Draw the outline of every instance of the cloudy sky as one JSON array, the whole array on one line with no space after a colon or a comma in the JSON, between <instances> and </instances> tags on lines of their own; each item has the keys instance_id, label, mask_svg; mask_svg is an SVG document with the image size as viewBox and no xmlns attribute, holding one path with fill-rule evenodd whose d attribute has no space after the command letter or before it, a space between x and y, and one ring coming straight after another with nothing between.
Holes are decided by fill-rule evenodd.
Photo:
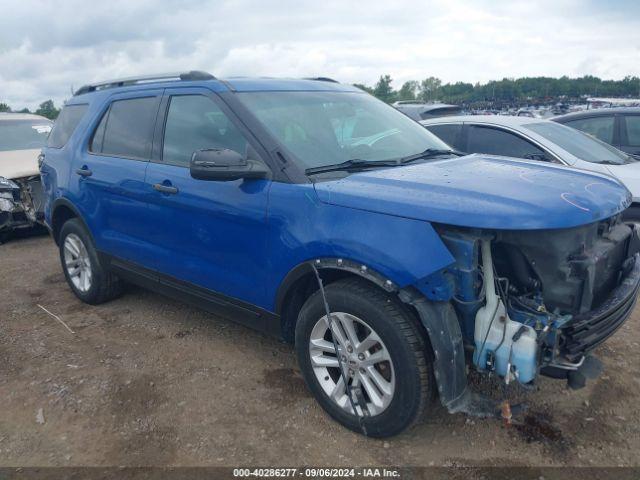
<instances>
[{"instance_id":1,"label":"cloudy sky","mask_svg":"<svg viewBox=\"0 0 640 480\"><path fill-rule=\"evenodd\" d=\"M373 84L382 72L391 74L397 88L406 80L436 76L445 81L484 82L505 77L548 75L553 76L591 74L616 80L627 75L640 75L640 1L537 0L533 1L395 0L350 1L346 0L186 0L180 1L140 0L78 1L0 0L0 100L15 108L32 107L51 97L59 105L72 90L87 82L123 76L200 68L219 76L248 75L289 76L330 76L344 82Z\"/></svg>"}]
</instances>

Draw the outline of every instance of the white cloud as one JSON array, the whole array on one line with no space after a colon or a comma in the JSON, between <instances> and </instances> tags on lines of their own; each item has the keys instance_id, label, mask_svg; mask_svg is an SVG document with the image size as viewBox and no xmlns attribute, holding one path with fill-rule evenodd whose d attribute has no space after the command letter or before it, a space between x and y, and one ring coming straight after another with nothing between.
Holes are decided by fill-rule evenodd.
<instances>
[{"instance_id":1,"label":"white cloud","mask_svg":"<svg viewBox=\"0 0 640 480\"><path fill-rule=\"evenodd\" d=\"M514 1L510 2L449 0L348 2L335 0L324 1L228 0L223 1L187 0L170 2L113 0L105 3L80 1L4 0L0 17L0 100L16 108L33 107L50 97L60 104L72 88L89 81L114 77L197 68L219 75L330 76L345 82L374 83L380 74L390 73L398 86L402 81L435 75L445 81L481 82L506 77L549 75L553 76L595 74L609 79L640 74L640 6L635 1L622 1L613 9L603 3L572 0Z\"/></svg>"}]
</instances>

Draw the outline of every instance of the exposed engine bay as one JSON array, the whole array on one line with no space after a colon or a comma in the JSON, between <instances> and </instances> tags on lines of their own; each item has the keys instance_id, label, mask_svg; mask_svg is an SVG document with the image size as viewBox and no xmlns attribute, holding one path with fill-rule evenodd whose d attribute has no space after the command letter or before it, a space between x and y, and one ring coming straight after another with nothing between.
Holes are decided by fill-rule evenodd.
<instances>
[{"instance_id":1,"label":"exposed engine bay","mask_svg":"<svg viewBox=\"0 0 640 480\"><path fill-rule=\"evenodd\" d=\"M540 374L567 379L571 387L580 388L597 367L589 353L618 329L628 317L634 307L640 281L640 238L636 227L622 222L619 215L604 221L562 230L516 231L484 231L441 226L439 230L443 239L456 258L456 264L445 273L453 290L452 300L459 320L468 360L480 371L494 373L509 383L514 381L530 386Z\"/></svg>"},{"instance_id":2,"label":"exposed engine bay","mask_svg":"<svg viewBox=\"0 0 640 480\"><path fill-rule=\"evenodd\" d=\"M16 179L8 179L0 176L0 234L6 235L8 232L19 229L32 228L43 221L44 198L41 181L39 175L32 176Z\"/></svg>"}]
</instances>

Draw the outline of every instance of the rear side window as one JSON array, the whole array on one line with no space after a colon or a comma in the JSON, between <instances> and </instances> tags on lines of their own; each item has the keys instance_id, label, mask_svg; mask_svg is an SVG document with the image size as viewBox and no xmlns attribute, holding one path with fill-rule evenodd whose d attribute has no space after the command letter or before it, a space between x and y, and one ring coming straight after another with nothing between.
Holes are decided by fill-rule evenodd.
<instances>
[{"instance_id":1,"label":"rear side window","mask_svg":"<svg viewBox=\"0 0 640 480\"><path fill-rule=\"evenodd\" d=\"M55 123L47 142L47 147L58 148L62 148L67 142L73 133L80 121L83 117L87 110L88 106L87 104L81 104L79 105L68 105L63 108Z\"/></svg>"},{"instance_id":2,"label":"rear side window","mask_svg":"<svg viewBox=\"0 0 640 480\"><path fill-rule=\"evenodd\" d=\"M461 149L460 146L462 125L446 124L440 125L431 125L425 126L429 131L434 134L447 144L455 149Z\"/></svg>"},{"instance_id":3,"label":"rear side window","mask_svg":"<svg viewBox=\"0 0 640 480\"><path fill-rule=\"evenodd\" d=\"M531 143L511 133L494 128L477 126L469 126L468 146L467 151L471 153L480 153L514 157L521 158L529 158L533 155L544 155L543 151Z\"/></svg>"},{"instance_id":4,"label":"rear side window","mask_svg":"<svg viewBox=\"0 0 640 480\"><path fill-rule=\"evenodd\" d=\"M109 111L107 111L103 116L98 126L93 135L89 149L91 152L98 153L102 152L104 137Z\"/></svg>"},{"instance_id":5,"label":"rear side window","mask_svg":"<svg viewBox=\"0 0 640 480\"><path fill-rule=\"evenodd\" d=\"M634 115L630 116L625 116L624 119L625 121L628 145L636 147L640 146L640 115Z\"/></svg>"},{"instance_id":6,"label":"rear side window","mask_svg":"<svg viewBox=\"0 0 640 480\"><path fill-rule=\"evenodd\" d=\"M146 160L150 157L153 130L158 107L158 97L153 97L138 98L114 101L107 112L101 120L93 136L90 147L91 152L121 157Z\"/></svg>"},{"instance_id":7,"label":"rear side window","mask_svg":"<svg viewBox=\"0 0 640 480\"><path fill-rule=\"evenodd\" d=\"M566 125L589 134L606 143L613 144L614 122L614 116L606 116L604 117L595 117L579 119L567 122L564 123Z\"/></svg>"}]
</instances>

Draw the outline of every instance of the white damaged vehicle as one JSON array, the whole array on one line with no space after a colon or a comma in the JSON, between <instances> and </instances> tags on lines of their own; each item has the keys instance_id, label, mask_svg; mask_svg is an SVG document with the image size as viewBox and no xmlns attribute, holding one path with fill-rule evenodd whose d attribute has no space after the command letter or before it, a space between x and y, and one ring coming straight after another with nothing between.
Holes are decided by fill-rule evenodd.
<instances>
[{"instance_id":1,"label":"white damaged vehicle","mask_svg":"<svg viewBox=\"0 0 640 480\"><path fill-rule=\"evenodd\" d=\"M43 214L43 197L39 171L38 158L41 148L45 145L53 123L46 118L37 115L13 113L0 113L0 242L11 232L16 230L35 227L41 221Z\"/></svg>"}]
</instances>

